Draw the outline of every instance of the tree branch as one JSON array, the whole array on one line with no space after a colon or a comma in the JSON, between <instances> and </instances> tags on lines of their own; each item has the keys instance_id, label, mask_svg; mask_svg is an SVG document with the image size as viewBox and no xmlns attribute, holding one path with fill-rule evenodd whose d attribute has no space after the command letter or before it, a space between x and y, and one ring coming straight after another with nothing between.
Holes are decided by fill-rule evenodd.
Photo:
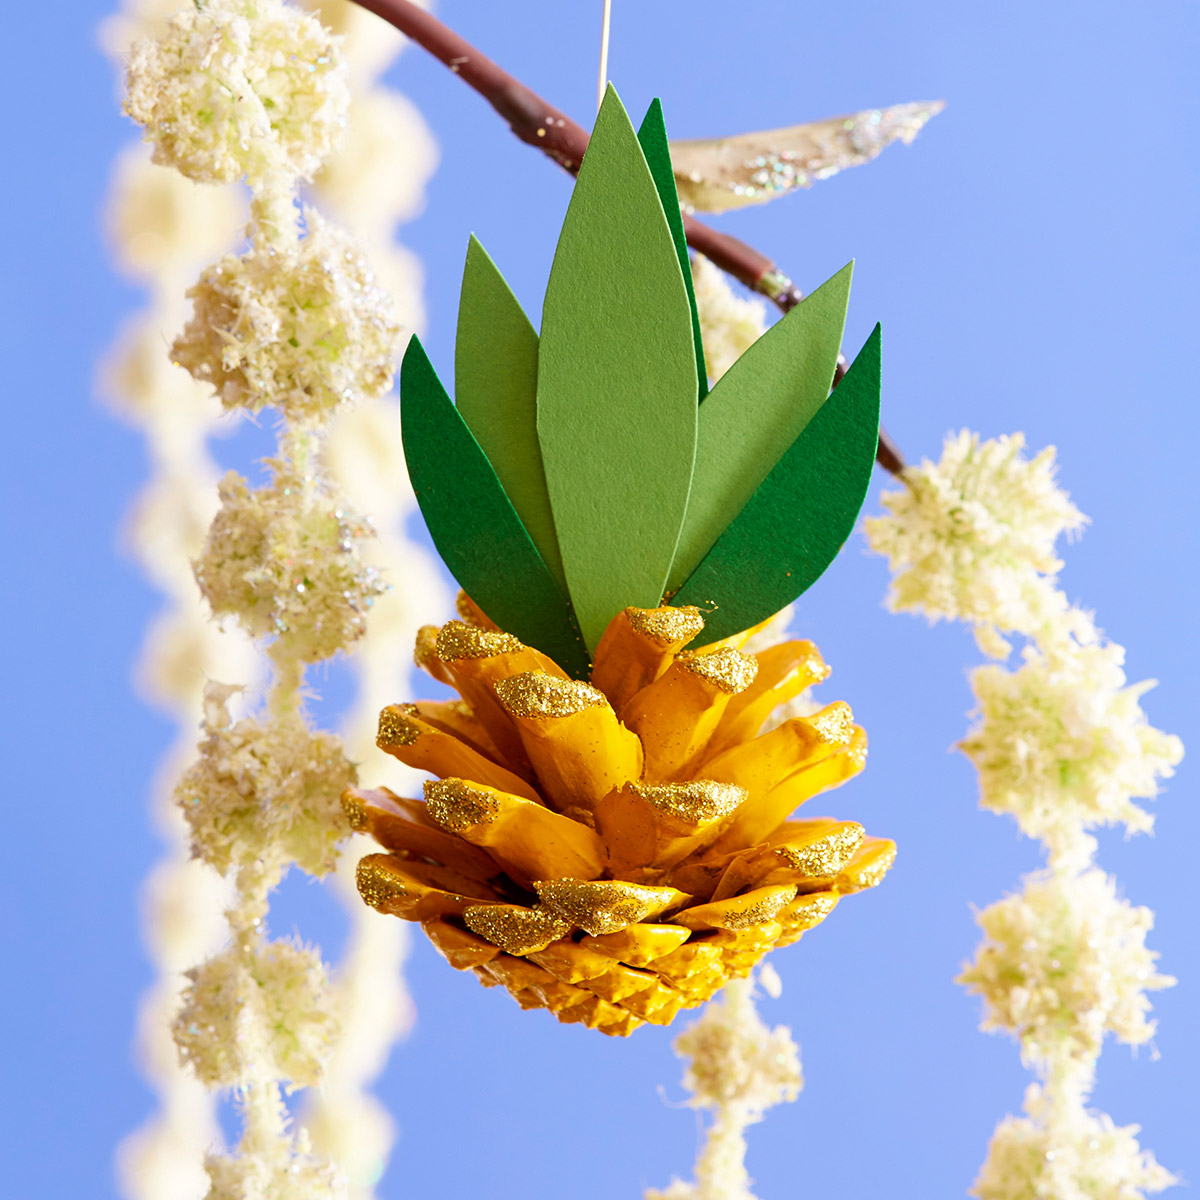
<instances>
[{"instance_id":1,"label":"tree branch","mask_svg":"<svg viewBox=\"0 0 1200 1200\"><path fill-rule=\"evenodd\" d=\"M409 0L355 0L360 6L376 14L428 51L483 97L508 124L515 137L545 153L572 174L577 173L589 140L588 132L560 110L552 106L428 12ZM683 216L688 245L749 288L766 295L785 313L804 298L798 287L771 259L743 242L687 215ZM892 442L881 429L876 462L894 475L903 469L903 460ZM840 357L834 387L846 373L845 358Z\"/></svg>"}]
</instances>

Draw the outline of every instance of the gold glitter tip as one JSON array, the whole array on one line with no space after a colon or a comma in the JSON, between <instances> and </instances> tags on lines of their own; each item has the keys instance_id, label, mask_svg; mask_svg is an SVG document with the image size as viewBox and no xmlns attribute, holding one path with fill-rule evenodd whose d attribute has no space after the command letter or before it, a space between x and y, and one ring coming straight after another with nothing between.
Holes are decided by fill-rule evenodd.
<instances>
[{"instance_id":1,"label":"gold glitter tip","mask_svg":"<svg viewBox=\"0 0 1200 1200\"><path fill-rule=\"evenodd\" d=\"M845 745L851 741L854 729L852 709L846 703L840 701L829 705L808 719L812 727L826 743Z\"/></svg>"},{"instance_id":2,"label":"gold glitter tip","mask_svg":"<svg viewBox=\"0 0 1200 1200\"><path fill-rule=\"evenodd\" d=\"M571 931L568 923L544 909L505 904L468 906L463 912L463 920L469 929L510 954L525 955L543 950L552 943L566 936Z\"/></svg>"},{"instance_id":3,"label":"gold glitter tip","mask_svg":"<svg viewBox=\"0 0 1200 1200\"><path fill-rule=\"evenodd\" d=\"M461 659L480 659L507 653L516 653L524 648L523 644L511 634L483 629L460 621L449 621L437 634L435 649L436 655L442 662L451 662Z\"/></svg>"},{"instance_id":4,"label":"gold glitter tip","mask_svg":"<svg viewBox=\"0 0 1200 1200\"><path fill-rule=\"evenodd\" d=\"M607 706L608 700L601 691L582 681L561 678L539 671L532 671L499 680L494 684L494 691L507 712L519 718L541 718L570 716L593 706Z\"/></svg>"},{"instance_id":5,"label":"gold glitter tip","mask_svg":"<svg viewBox=\"0 0 1200 1200\"><path fill-rule=\"evenodd\" d=\"M719 650L703 654L689 653L681 654L676 660L683 668L712 683L726 693L735 694L742 692L753 683L758 671L758 664L756 659L737 650L726 647Z\"/></svg>"},{"instance_id":6,"label":"gold glitter tip","mask_svg":"<svg viewBox=\"0 0 1200 1200\"><path fill-rule=\"evenodd\" d=\"M855 822L843 822L808 844L785 844L776 848L776 852L791 867L810 879L830 879L842 871L862 842L865 832L862 826Z\"/></svg>"},{"instance_id":7,"label":"gold glitter tip","mask_svg":"<svg viewBox=\"0 0 1200 1200\"><path fill-rule=\"evenodd\" d=\"M856 890L870 888L878 885L893 865L896 857L897 847L893 841L886 839L870 839L855 856L837 882L837 888L847 890Z\"/></svg>"},{"instance_id":8,"label":"gold glitter tip","mask_svg":"<svg viewBox=\"0 0 1200 1200\"><path fill-rule=\"evenodd\" d=\"M406 881L389 867L385 857L373 855L360 860L356 869L356 882L357 888L364 901L370 906L377 909L390 901L406 898L412 894Z\"/></svg>"},{"instance_id":9,"label":"gold glitter tip","mask_svg":"<svg viewBox=\"0 0 1200 1200\"><path fill-rule=\"evenodd\" d=\"M747 790L737 785L707 780L696 780L688 782L668 784L629 784L630 790L657 809L693 824L708 823L719 819L735 811L746 800Z\"/></svg>"},{"instance_id":10,"label":"gold glitter tip","mask_svg":"<svg viewBox=\"0 0 1200 1200\"><path fill-rule=\"evenodd\" d=\"M692 606L664 607L654 609L626 608L625 613L630 626L638 634L659 645L684 644L697 636L704 629L704 621L699 608Z\"/></svg>"},{"instance_id":11,"label":"gold glitter tip","mask_svg":"<svg viewBox=\"0 0 1200 1200\"><path fill-rule=\"evenodd\" d=\"M413 719L416 714L415 705L391 705L381 711L378 726L376 743L380 748L410 746L416 742L421 735L421 726Z\"/></svg>"},{"instance_id":12,"label":"gold glitter tip","mask_svg":"<svg viewBox=\"0 0 1200 1200\"><path fill-rule=\"evenodd\" d=\"M341 805L344 813L353 831L358 832L366 831L369 824L365 806L362 800L354 790L348 789L341 794Z\"/></svg>"},{"instance_id":13,"label":"gold glitter tip","mask_svg":"<svg viewBox=\"0 0 1200 1200\"><path fill-rule=\"evenodd\" d=\"M679 924L692 928L708 927L735 930L748 929L774 920L796 897L797 888L793 883L763 887L728 899L700 905L684 910L675 919Z\"/></svg>"},{"instance_id":14,"label":"gold glitter tip","mask_svg":"<svg viewBox=\"0 0 1200 1200\"><path fill-rule=\"evenodd\" d=\"M429 781L424 784L424 793L429 817L442 828L457 835L478 826L488 824L495 820L500 808L497 799L486 791L457 778L448 778L438 781Z\"/></svg>"},{"instance_id":15,"label":"gold glitter tip","mask_svg":"<svg viewBox=\"0 0 1200 1200\"><path fill-rule=\"evenodd\" d=\"M622 881L586 881L574 879L534 881L534 887L546 908L563 919L593 935L614 933L649 916L657 914L686 898L683 893L669 887L642 886Z\"/></svg>"}]
</instances>

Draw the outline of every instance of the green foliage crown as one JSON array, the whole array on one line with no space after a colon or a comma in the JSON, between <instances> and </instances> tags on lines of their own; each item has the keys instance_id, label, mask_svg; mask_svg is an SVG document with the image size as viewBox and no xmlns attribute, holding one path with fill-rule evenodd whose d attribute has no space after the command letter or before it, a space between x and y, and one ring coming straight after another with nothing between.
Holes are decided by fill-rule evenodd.
<instances>
[{"instance_id":1,"label":"green foliage crown","mask_svg":"<svg viewBox=\"0 0 1200 1200\"><path fill-rule=\"evenodd\" d=\"M463 280L455 356L456 403L449 398L417 337L412 337L401 371L402 434L409 474L435 546L462 587L496 624L546 653L577 677L586 676L594 649L610 619L627 605L696 604L706 613L706 639L716 640L749 628L791 602L821 575L848 537L866 494L878 433L880 370L878 326L838 387L830 393L848 305L851 263L769 329L709 391L690 267L659 101L655 100L637 133L611 86L601 107L563 225L546 292L540 338L482 245L471 237Z\"/></svg>"}]
</instances>

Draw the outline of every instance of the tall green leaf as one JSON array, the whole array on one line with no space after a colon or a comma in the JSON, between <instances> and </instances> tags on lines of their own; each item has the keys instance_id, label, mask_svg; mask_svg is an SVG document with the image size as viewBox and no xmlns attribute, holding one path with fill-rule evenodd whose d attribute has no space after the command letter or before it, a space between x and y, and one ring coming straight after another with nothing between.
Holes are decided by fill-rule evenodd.
<instances>
[{"instance_id":1,"label":"tall green leaf","mask_svg":"<svg viewBox=\"0 0 1200 1200\"><path fill-rule=\"evenodd\" d=\"M697 456L691 497L668 587L673 592L687 578L828 397L841 343L853 267L852 262L802 301L755 342L719 380L700 410Z\"/></svg>"},{"instance_id":2,"label":"tall green leaf","mask_svg":"<svg viewBox=\"0 0 1200 1200\"><path fill-rule=\"evenodd\" d=\"M409 476L431 537L450 571L475 602L498 625L551 657L572 675L585 679L590 663L570 607L526 531L490 463L441 384L417 336L411 338L401 369L401 431Z\"/></svg>"},{"instance_id":3,"label":"tall green leaf","mask_svg":"<svg viewBox=\"0 0 1200 1200\"><path fill-rule=\"evenodd\" d=\"M654 607L662 596L686 507L695 456L697 417L697 372L687 291L663 207L631 123L612 87L604 98L563 225L545 296L538 368L538 436L566 580L585 641L593 649L611 618L626 605Z\"/></svg>"},{"instance_id":4,"label":"tall green leaf","mask_svg":"<svg viewBox=\"0 0 1200 1200\"><path fill-rule=\"evenodd\" d=\"M683 220L679 202L661 101L656 97L651 103L637 135L661 201L676 250L688 295L691 312L694 348L697 363L698 385L698 400L703 401L709 391L699 317L695 294Z\"/></svg>"},{"instance_id":5,"label":"tall green leaf","mask_svg":"<svg viewBox=\"0 0 1200 1200\"><path fill-rule=\"evenodd\" d=\"M878 324L848 372L677 593L672 603L698 605L706 614L705 638L717 640L753 626L786 606L816 581L838 553L852 531L868 489L878 438L880 394L880 328Z\"/></svg>"},{"instance_id":6,"label":"tall green leaf","mask_svg":"<svg viewBox=\"0 0 1200 1200\"><path fill-rule=\"evenodd\" d=\"M455 400L457 409L487 457L535 546L563 591L567 591L546 485L536 425L538 335L503 277L478 240L472 234L468 247L460 299L455 355Z\"/></svg>"}]
</instances>

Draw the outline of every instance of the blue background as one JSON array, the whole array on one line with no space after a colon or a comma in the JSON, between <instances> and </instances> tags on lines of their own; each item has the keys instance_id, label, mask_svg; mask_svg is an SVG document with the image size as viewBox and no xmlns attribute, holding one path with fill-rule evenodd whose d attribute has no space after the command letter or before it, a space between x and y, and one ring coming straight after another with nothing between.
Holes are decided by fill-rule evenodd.
<instances>
[{"instance_id":1,"label":"blue background","mask_svg":"<svg viewBox=\"0 0 1200 1200\"><path fill-rule=\"evenodd\" d=\"M903 101L944 96L950 104L913 146L769 207L723 217L719 224L772 254L808 289L857 258L848 343L857 347L877 319L886 329L885 423L909 457L936 456L948 428L1026 432L1032 446L1058 445L1064 483L1094 524L1066 554L1064 585L1128 651L1130 679L1161 679L1144 704L1157 726L1195 740L1196 317L1196 5L1184 2L963 4L949 0L655 4L616 0L609 71L632 111L661 95L673 136L729 134ZM150 977L137 934L136 887L158 852L144 812L150 777L172 731L132 695L129 666L158 599L118 551L118 524L146 471L140 439L93 403L92 366L140 295L112 275L98 233L99 206L115 151L132 139L92 33L106 2L20 6L3 79L5 126L3 341L6 403L4 637L7 806L2 875L5 1193L16 1196L113 1195L111 1149L150 1109L131 1054L135 999ZM973 770L948 748L966 729L966 666L977 658L968 632L882 611L887 569L856 540L802 603L800 625L836 668L824 695L848 699L872 737L870 768L828 806L900 841L901 858L884 888L843 905L829 924L774 958L786 990L763 1014L791 1025L803 1049L807 1091L751 1133L750 1169L765 1200L797 1194L928 1196L963 1194L998 1117L1018 1107L1026 1079L1013 1044L975 1032L978 1009L950 980L977 940L971 910L1001 896L1039 857L1008 822L976 810ZM616 1200L689 1171L696 1139L665 1030L647 1029L621 1043L520 1010L417 946L409 966L419 1021L393 1057L379 1090L402 1126L384 1197L478 1195L482 1175L492 1200ZM474 229L536 313L570 183L554 166L515 142L479 99L416 49L402 57L391 79L425 111L443 150L427 211L403 235L427 265L430 352L447 369L465 236ZM1101 857L1131 899L1158 912L1151 942L1180 986L1156 997L1161 1057L1108 1047L1095 1100L1120 1123L1136 1122L1164 1165L1198 1179L1196 1080L1199 1076L1193 775L1186 763L1160 802L1156 839L1103 836ZM554 102L586 121L594 103L599 4L443 2L442 17ZM274 923L337 944L341 921L326 894L297 877L285 886ZM236 438L220 449L229 461L264 448Z\"/></svg>"}]
</instances>

